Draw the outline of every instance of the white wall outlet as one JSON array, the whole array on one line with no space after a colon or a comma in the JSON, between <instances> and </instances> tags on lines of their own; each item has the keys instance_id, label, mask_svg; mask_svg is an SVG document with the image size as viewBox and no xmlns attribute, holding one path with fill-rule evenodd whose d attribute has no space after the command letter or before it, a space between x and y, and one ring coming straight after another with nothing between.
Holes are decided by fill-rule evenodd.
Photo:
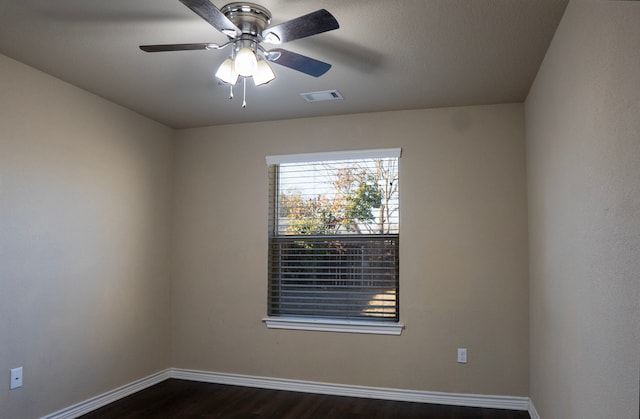
<instances>
[{"instance_id":1,"label":"white wall outlet","mask_svg":"<svg viewBox=\"0 0 640 419\"><path fill-rule=\"evenodd\" d=\"M457 362L460 363L467 363L467 348L458 348L457 351Z\"/></svg>"},{"instance_id":2,"label":"white wall outlet","mask_svg":"<svg viewBox=\"0 0 640 419\"><path fill-rule=\"evenodd\" d=\"M11 376L10 389L15 389L21 387L22 387L23 381L23 367L17 367L19 368L15 368L11 369Z\"/></svg>"}]
</instances>

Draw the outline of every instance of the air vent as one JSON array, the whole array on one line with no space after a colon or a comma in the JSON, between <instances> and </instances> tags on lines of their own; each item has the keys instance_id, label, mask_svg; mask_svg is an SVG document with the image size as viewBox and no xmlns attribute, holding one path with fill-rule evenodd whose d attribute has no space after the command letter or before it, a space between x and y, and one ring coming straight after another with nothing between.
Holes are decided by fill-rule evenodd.
<instances>
[{"instance_id":1,"label":"air vent","mask_svg":"<svg viewBox=\"0 0 640 419\"><path fill-rule=\"evenodd\" d=\"M300 94L306 101L311 103L314 102L327 101L338 100L342 100L343 98L339 91L335 90L329 90L327 91L323 91L303 93Z\"/></svg>"}]
</instances>

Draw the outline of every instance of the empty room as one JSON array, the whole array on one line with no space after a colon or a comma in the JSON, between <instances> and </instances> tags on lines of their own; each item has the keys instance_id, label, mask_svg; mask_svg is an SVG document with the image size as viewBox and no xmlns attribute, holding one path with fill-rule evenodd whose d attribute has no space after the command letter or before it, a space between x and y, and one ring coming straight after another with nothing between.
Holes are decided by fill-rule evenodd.
<instances>
[{"instance_id":1,"label":"empty room","mask_svg":"<svg viewBox=\"0 0 640 419\"><path fill-rule=\"evenodd\" d=\"M104 417L251 417L278 418L421 417L426 418L637 419L640 414L640 1L523 0L290 1L262 0L258 3L199 0L26 1L0 0L0 419ZM291 406L282 404L287 397L311 397Z\"/></svg>"}]
</instances>

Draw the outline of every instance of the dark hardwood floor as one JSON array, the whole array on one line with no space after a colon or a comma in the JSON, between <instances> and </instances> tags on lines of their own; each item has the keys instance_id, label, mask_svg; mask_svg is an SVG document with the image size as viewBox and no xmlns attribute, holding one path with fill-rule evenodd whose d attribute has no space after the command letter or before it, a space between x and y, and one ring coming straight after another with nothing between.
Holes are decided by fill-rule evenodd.
<instances>
[{"instance_id":1,"label":"dark hardwood floor","mask_svg":"<svg viewBox=\"0 0 640 419\"><path fill-rule=\"evenodd\" d=\"M116 418L120 419L149 418L222 418L226 419L245 418L302 419L330 418L334 419L363 418L377 418L468 419L530 419L527 412L480 408L460 407L418 403L311 394L285 391L261 389L170 379L82 416L83 419L95 419Z\"/></svg>"}]
</instances>

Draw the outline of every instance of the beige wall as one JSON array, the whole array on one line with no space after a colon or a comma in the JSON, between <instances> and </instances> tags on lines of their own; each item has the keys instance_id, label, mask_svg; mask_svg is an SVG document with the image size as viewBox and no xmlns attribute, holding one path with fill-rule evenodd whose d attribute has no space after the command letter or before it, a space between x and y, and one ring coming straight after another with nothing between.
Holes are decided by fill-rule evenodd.
<instances>
[{"instance_id":1,"label":"beige wall","mask_svg":"<svg viewBox=\"0 0 640 419\"><path fill-rule=\"evenodd\" d=\"M531 366L531 397L540 416L545 419L635 419L639 418L640 312L640 2L571 2L559 27L526 103L526 121L530 247Z\"/></svg>"},{"instance_id":2,"label":"beige wall","mask_svg":"<svg viewBox=\"0 0 640 419\"><path fill-rule=\"evenodd\" d=\"M177 132L176 223L174 234L173 335L172 366L180 368L348 384L452 392L528 396L528 309L523 106L507 105L396 112L270 122L185 130ZM401 337L296 331L268 330L260 319L266 315L267 253L267 174L265 155L402 146L401 171L401 321L407 326ZM470 363L462 365L456 363L456 347L468 347Z\"/></svg>"},{"instance_id":3,"label":"beige wall","mask_svg":"<svg viewBox=\"0 0 640 419\"><path fill-rule=\"evenodd\" d=\"M172 143L173 132L169 129L8 58L0 55L0 418L35 418L71 405L169 367L170 282L168 274ZM9 392L9 368L24 366L24 387Z\"/></svg>"}]
</instances>

